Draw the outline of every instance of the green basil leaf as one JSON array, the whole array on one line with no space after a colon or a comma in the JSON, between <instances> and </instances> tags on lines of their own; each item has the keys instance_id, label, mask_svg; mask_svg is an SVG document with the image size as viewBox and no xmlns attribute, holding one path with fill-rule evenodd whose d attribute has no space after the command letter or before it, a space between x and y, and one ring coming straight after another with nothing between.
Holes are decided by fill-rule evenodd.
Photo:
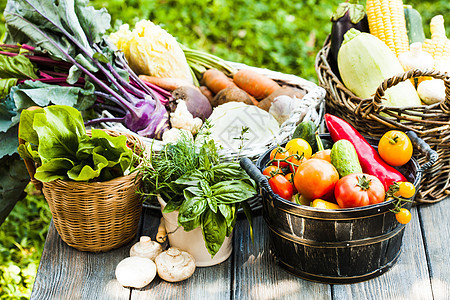
<instances>
[{"instance_id":1,"label":"green basil leaf","mask_svg":"<svg viewBox=\"0 0 450 300\"><path fill-rule=\"evenodd\" d=\"M196 186L191 186L187 188L184 191L185 198L188 199L188 196L192 194L192 196L197 196L202 197L204 196L203 192L200 187Z\"/></svg>"},{"instance_id":2,"label":"green basil leaf","mask_svg":"<svg viewBox=\"0 0 450 300\"><path fill-rule=\"evenodd\" d=\"M217 214L208 209L202 216L201 226L204 239L206 247L212 258L218 252L222 245L226 235L227 231L227 227L225 219L221 214Z\"/></svg>"},{"instance_id":3,"label":"green basil leaf","mask_svg":"<svg viewBox=\"0 0 450 300\"><path fill-rule=\"evenodd\" d=\"M186 231L189 231L199 226L200 226L201 215L205 211L207 207L207 203L205 199L200 197L193 197L185 200L182 204L179 209L178 223L184 227Z\"/></svg>"},{"instance_id":4,"label":"green basil leaf","mask_svg":"<svg viewBox=\"0 0 450 300\"><path fill-rule=\"evenodd\" d=\"M180 207L183 202L183 199L177 201L175 200L169 200L164 208L162 212L165 213L169 213L174 211L179 210Z\"/></svg>"},{"instance_id":5,"label":"green basil leaf","mask_svg":"<svg viewBox=\"0 0 450 300\"><path fill-rule=\"evenodd\" d=\"M177 184L189 186L197 186L199 181L203 179L203 176L201 171L197 170L193 170L193 171L187 173L177 179L178 180L173 181Z\"/></svg>"},{"instance_id":6,"label":"green basil leaf","mask_svg":"<svg viewBox=\"0 0 450 300\"><path fill-rule=\"evenodd\" d=\"M66 158L55 158L46 162L36 169L35 178L40 181L45 182L49 182L58 179L66 180L68 177L67 172L75 165L72 161Z\"/></svg>"},{"instance_id":7,"label":"green basil leaf","mask_svg":"<svg viewBox=\"0 0 450 300\"><path fill-rule=\"evenodd\" d=\"M204 180L200 180L198 184L201 189L203 193L206 197L210 197L212 196L212 192L211 188L208 183L208 182Z\"/></svg>"},{"instance_id":8,"label":"green basil leaf","mask_svg":"<svg viewBox=\"0 0 450 300\"><path fill-rule=\"evenodd\" d=\"M218 207L220 211L226 220L227 224L228 228L229 227L232 225L236 218L236 208L235 204L219 204Z\"/></svg>"},{"instance_id":9,"label":"green basil leaf","mask_svg":"<svg viewBox=\"0 0 450 300\"><path fill-rule=\"evenodd\" d=\"M206 198L210 209L215 213L217 213L218 208L217 205L217 200L213 197L208 197Z\"/></svg>"},{"instance_id":10,"label":"green basil leaf","mask_svg":"<svg viewBox=\"0 0 450 300\"><path fill-rule=\"evenodd\" d=\"M222 203L224 204L231 203L235 203L244 201L256 194L256 191L254 187L242 181L236 180L230 181L224 181L216 184L211 187L213 194L216 198L218 203Z\"/></svg>"}]
</instances>

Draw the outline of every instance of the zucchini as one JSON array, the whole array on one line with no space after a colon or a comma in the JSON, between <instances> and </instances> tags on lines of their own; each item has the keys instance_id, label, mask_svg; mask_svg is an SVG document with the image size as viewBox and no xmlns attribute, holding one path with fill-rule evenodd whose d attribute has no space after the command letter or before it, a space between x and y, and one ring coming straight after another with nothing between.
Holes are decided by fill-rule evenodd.
<instances>
[{"instance_id":1,"label":"zucchini","mask_svg":"<svg viewBox=\"0 0 450 300\"><path fill-rule=\"evenodd\" d=\"M296 128L292 136L292 139L299 138L301 138L307 141L311 147L314 154L317 150L317 143L315 137L315 132L317 131L317 127L314 122L310 121L304 121L306 122L301 122Z\"/></svg>"},{"instance_id":2,"label":"zucchini","mask_svg":"<svg viewBox=\"0 0 450 300\"><path fill-rule=\"evenodd\" d=\"M331 162L335 167L339 173L340 177L343 177L350 174L357 173L362 173L362 170L355 147L353 145L350 141L343 139L336 141L333 146L331 152Z\"/></svg>"},{"instance_id":3,"label":"zucchini","mask_svg":"<svg viewBox=\"0 0 450 300\"><path fill-rule=\"evenodd\" d=\"M419 12L416 10L410 5L404 5L404 12L407 32L409 43L410 44L417 42L419 42L423 43L425 39L425 36L423 27L422 18Z\"/></svg>"}]
</instances>

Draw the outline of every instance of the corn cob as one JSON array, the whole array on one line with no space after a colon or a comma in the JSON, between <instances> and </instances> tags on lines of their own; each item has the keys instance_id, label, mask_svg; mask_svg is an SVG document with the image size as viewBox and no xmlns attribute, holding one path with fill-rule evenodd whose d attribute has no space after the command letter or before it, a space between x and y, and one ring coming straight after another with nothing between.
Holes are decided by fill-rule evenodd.
<instances>
[{"instance_id":1,"label":"corn cob","mask_svg":"<svg viewBox=\"0 0 450 300\"><path fill-rule=\"evenodd\" d=\"M366 5L366 11L368 18L370 33L384 42L397 56L401 53L409 51L409 45L406 27L403 4L402 0L367 0Z\"/></svg>"},{"instance_id":2,"label":"corn cob","mask_svg":"<svg viewBox=\"0 0 450 300\"><path fill-rule=\"evenodd\" d=\"M434 69L442 71L450 71L448 69L450 66L450 40L446 37L444 23L444 19L442 15L437 15L432 18L430 24L431 39L426 39L423 44L423 50L429 53L433 56L434 60Z\"/></svg>"}]
</instances>

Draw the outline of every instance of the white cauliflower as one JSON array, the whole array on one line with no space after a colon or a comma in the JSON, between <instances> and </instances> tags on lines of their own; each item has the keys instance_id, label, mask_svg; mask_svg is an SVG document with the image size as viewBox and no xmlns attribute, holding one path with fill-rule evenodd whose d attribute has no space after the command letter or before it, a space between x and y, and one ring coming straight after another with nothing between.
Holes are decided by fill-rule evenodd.
<instances>
[{"instance_id":1,"label":"white cauliflower","mask_svg":"<svg viewBox=\"0 0 450 300\"><path fill-rule=\"evenodd\" d=\"M193 140L193 136L191 132L183 129L173 128L171 128L171 129L164 132L162 136L162 141L165 143L175 143L183 136L189 137L189 138Z\"/></svg>"},{"instance_id":2,"label":"white cauliflower","mask_svg":"<svg viewBox=\"0 0 450 300\"><path fill-rule=\"evenodd\" d=\"M159 26L147 20L140 20L136 25L134 29L130 32L128 24L121 25L117 32L113 33L109 36L109 40L119 49L123 51L130 67L138 74L160 77L179 78L187 80L189 83L193 83L193 79L183 51L175 38Z\"/></svg>"},{"instance_id":3,"label":"white cauliflower","mask_svg":"<svg viewBox=\"0 0 450 300\"><path fill-rule=\"evenodd\" d=\"M184 129L192 133L192 134L196 134L202 125L202 121L199 117L194 118L192 114L188 110L185 101L181 100L177 100L177 106L174 112L170 114L170 121L172 128Z\"/></svg>"}]
</instances>

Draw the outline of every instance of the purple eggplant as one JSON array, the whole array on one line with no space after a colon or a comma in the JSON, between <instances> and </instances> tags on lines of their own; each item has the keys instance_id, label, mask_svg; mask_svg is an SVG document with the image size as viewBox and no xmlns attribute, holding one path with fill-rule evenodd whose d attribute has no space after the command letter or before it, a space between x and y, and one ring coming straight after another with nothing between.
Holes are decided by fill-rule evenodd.
<instances>
[{"instance_id":1,"label":"purple eggplant","mask_svg":"<svg viewBox=\"0 0 450 300\"><path fill-rule=\"evenodd\" d=\"M339 49L344 39L344 35L349 29L354 28L362 32L369 32L369 27L367 17L364 6L360 4L358 0L352 0L340 3L331 19L332 23L330 52L329 53L328 60L333 73L340 79L337 63L337 58Z\"/></svg>"}]
</instances>

